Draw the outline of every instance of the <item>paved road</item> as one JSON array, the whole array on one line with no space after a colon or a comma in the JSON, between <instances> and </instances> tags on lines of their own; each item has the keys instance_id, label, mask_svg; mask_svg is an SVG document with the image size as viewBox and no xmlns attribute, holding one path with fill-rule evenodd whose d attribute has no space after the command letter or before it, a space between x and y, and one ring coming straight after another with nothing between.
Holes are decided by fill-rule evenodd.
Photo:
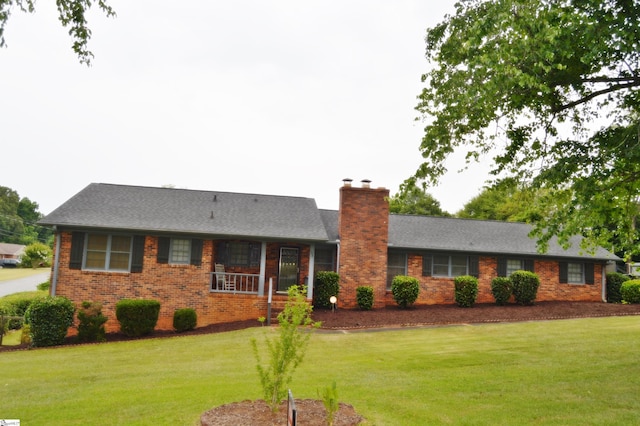
<instances>
[{"instance_id":1,"label":"paved road","mask_svg":"<svg viewBox=\"0 0 640 426\"><path fill-rule=\"evenodd\" d=\"M0 297L10 294L27 291L32 291L37 290L37 285L50 279L50 272L48 271L20 279L0 282Z\"/></svg>"}]
</instances>

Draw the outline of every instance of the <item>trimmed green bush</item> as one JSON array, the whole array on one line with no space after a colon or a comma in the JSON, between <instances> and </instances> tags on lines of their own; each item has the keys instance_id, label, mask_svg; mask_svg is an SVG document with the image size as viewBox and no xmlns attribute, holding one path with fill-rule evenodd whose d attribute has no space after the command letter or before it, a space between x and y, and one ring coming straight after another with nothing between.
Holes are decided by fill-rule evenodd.
<instances>
[{"instance_id":1,"label":"trimmed green bush","mask_svg":"<svg viewBox=\"0 0 640 426\"><path fill-rule=\"evenodd\" d=\"M33 291L34 292L24 292L8 295L0 298L0 313L12 316L24 316L28 308L33 300L44 298L46 295L42 293ZM23 326L24 320L14 319L8 322L8 329L17 330Z\"/></svg>"},{"instance_id":2,"label":"trimmed green bush","mask_svg":"<svg viewBox=\"0 0 640 426\"><path fill-rule=\"evenodd\" d=\"M393 297L399 307L406 308L417 300L420 288L418 279L409 276L399 275L393 278L391 289Z\"/></svg>"},{"instance_id":3,"label":"trimmed green bush","mask_svg":"<svg viewBox=\"0 0 640 426\"><path fill-rule=\"evenodd\" d=\"M339 291L339 276L336 272L326 271L321 271L316 274L316 278L314 294L315 297L314 306L321 308L331 308L330 298L334 296L338 297Z\"/></svg>"},{"instance_id":4,"label":"trimmed green bush","mask_svg":"<svg viewBox=\"0 0 640 426\"><path fill-rule=\"evenodd\" d=\"M371 310L373 306L374 302L374 294L373 287L369 286L360 286L356 288L356 300L359 307L363 310Z\"/></svg>"},{"instance_id":5,"label":"trimmed green bush","mask_svg":"<svg viewBox=\"0 0 640 426\"><path fill-rule=\"evenodd\" d=\"M521 271L516 271L511 274L510 278L512 286L512 290L516 303L526 306L530 306L533 305L537 296L537 291L539 287L539 277L534 273L529 271L519 270Z\"/></svg>"},{"instance_id":6,"label":"trimmed green bush","mask_svg":"<svg viewBox=\"0 0 640 426\"><path fill-rule=\"evenodd\" d=\"M455 296L455 300L459 307L472 307L475 303L478 293L478 278L468 275L462 275L464 276L459 276L454 279Z\"/></svg>"},{"instance_id":7,"label":"trimmed green bush","mask_svg":"<svg viewBox=\"0 0 640 426\"><path fill-rule=\"evenodd\" d=\"M622 274L620 273L615 272L606 274L606 297L608 303L622 303L622 297L620 292L622 284L630 279L627 275Z\"/></svg>"},{"instance_id":8,"label":"trimmed green bush","mask_svg":"<svg viewBox=\"0 0 640 426\"><path fill-rule=\"evenodd\" d=\"M506 277L495 277L491 283L491 291L497 305L502 306L507 304L512 294L512 286L510 278Z\"/></svg>"},{"instance_id":9,"label":"trimmed green bush","mask_svg":"<svg viewBox=\"0 0 640 426\"><path fill-rule=\"evenodd\" d=\"M72 326L75 309L73 304L69 299L59 296L52 297L48 296L44 298L34 300L30 305L25 314L25 320L30 326L32 345L38 347L43 347L63 344L69 327Z\"/></svg>"},{"instance_id":10,"label":"trimmed green bush","mask_svg":"<svg viewBox=\"0 0 640 426\"><path fill-rule=\"evenodd\" d=\"M102 305L96 302L84 301L77 313L77 317L79 322L77 340L81 342L102 342L106 341L106 333L104 325L108 318L101 313Z\"/></svg>"},{"instance_id":11,"label":"trimmed green bush","mask_svg":"<svg viewBox=\"0 0 640 426\"><path fill-rule=\"evenodd\" d=\"M134 299L123 299L116 303L116 317L120 324L120 328L123 333L130 337L138 337L152 333L156 326L159 315L160 308L160 304L157 300Z\"/></svg>"},{"instance_id":12,"label":"trimmed green bush","mask_svg":"<svg viewBox=\"0 0 640 426\"><path fill-rule=\"evenodd\" d=\"M196 327L197 323L197 314L195 310L191 308L181 308L183 309L178 309L174 312L173 321L173 325L174 329L178 332L182 332L192 330Z\"/></svg>"},{"instance_id":13,"label":"trimmed green bush","mask_svg":"<svg viewBox=\"0 0 640 426\"><path fill-rule=\"evenodd\" d=\"M636 304L640 303L640 279L631 279L622 283L620 290L621 295L623 303Z\"/></svg>"}]
</instances>

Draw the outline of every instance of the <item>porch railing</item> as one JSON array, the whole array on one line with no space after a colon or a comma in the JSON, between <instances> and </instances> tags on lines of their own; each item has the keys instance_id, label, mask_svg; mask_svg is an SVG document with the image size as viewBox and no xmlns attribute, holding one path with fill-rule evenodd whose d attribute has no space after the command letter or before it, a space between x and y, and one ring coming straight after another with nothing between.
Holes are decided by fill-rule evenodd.
<instances>
[{"instance_id":1,"label":"porch railing","mask_svg":"<svg viewBox=\"0 0 640 426\"><path fill-rule=\"evenodd\" d=\"M248 294L258 294L259 286L259 274L247 274L223 272L212 272L210 275L210 291L213 292L239 293Z\"/></svg>"}]
</instances>

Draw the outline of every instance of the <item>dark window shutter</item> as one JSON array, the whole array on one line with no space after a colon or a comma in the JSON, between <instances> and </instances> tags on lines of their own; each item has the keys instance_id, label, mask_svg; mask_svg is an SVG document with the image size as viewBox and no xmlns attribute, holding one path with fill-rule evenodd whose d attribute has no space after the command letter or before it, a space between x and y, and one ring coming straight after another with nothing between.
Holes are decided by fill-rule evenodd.
<instances>
[{"instance_id":1,"label":"dark window shutter","mask_svg":"<svg viewBox=\"0 0 640 426\"><path fill-rule=\"evenodd\" d=\"M69 267L71 269L81 269L82 265L84 249L85 232L73 232L71 240L71 249Z\"/></svg>"},{"instance_id":2,"label":"dark window shutter","mask_svg":"<svg viewBox=\"0 0 640 426\"><path fill-rule=\"evenodd\" d=\"M594 270L594 264L592 263L585 263L584 265L585 281L586 284L593 284L595 283Z\"/></svg>"},{"instance_id":3,"label":"dark window shutter","mask_svg":"<svg viewBox=\"0 0 640 426\"><path fill-rule=\"evenodd\" d=\"M422 269L422 275L425 276L432 276L432 257L433 256L424 254L422 257L423 262Z\"/></svg>"},{"instance_id":4,"label":"dark window shutter","mask_svg":"<svg viewBox=\"0 0 640 426\"><path fill-rule=\"evenodd\" d=\"M568 263L566 262L559 262L559 282L562 283L568 283Z\"/></svg>"},{"instance_id":5,"label":"dark window shutter","mask_svg":"<svg viewBox=\"0 0 640 426\"><path fill-rule=\"evenodd\" d=\"M250 267L257 267L260 265L261 245L259 244L251 243L249 246L250 253L249 254L250 263Z\"/></svg>"},{"instance_id":6,"label":"dark window shutter","mask_svg":"<svg viewBox=\"0 0 640 426\"><path fill-rule=\"evenodd\" d=\"M477 278L479 277L479 257L477 256L469 256L468 260L469 264L469 275L470 275Z\"/></svg>"},{"instance_id":7,"label":"dark window shutter","mask_svg":"<svg viewBox=\"0 0 640 426\"><path fill-rule=\"evenodd\" d=\"M227 262L227 253L228 245L225 241L221 241L217 243L216 248L216 263L222 264L226 264Z\"/></svg>"},{"instance_id":8,"label":"dark window shutter","mask_svg":"<svg viewBox=\"0 0 640 426\"><path fill-rule=\"evenodd\" d=\"M532 259L524 259L523 262L523 269L527 271L534 272L534 260Z\"/></svg>"},{"instance_id":9,"label":"dark window shutter","mask_svg":"<svg viewBox=\"0 0 640 426\"><path fill-rule=\"evenodd\" d=\"M158 237L158 245L157 262L161 264L166 264L169 260L170 242L170 238L166 237Z\"/></svg>"},{"instance_id":10,"label":"dark window shutter","mask_svg":"<svg viewBox=\"0 0 640 426\"><path fill-rule=\"evenodd\" d=\"M144 254L145 240L145 236L137 235L133 237L131 272L134 273L138 273L142 272L143 266Z\"/></svg>"},{"instance_id":11,"label":"dark window shutter","mask_svg":"<svg viewBox=\"0 0 640 426\"><path fill-rule=\"evenodd\" d=\"M191 253L190 264L196 266L201 266L203 244L203 240L199 239L192 239L191 244Z\"/></svg>"},{"instance_id":12,"label":"dark window shutter","mask_svg":"<svg viewBox=\"0 0 640 426\"><path fill-rule=\"evenodd\" d=\"M506 277L507 275L507 259L503 257L499 257L497 261L497 275L501 277Z\"/></svg>"}]
</instances>

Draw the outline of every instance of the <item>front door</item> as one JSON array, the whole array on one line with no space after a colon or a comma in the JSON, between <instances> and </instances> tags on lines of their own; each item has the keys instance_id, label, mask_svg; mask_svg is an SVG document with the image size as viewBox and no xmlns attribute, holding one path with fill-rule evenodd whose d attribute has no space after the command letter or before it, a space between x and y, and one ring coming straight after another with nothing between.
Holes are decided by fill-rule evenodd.
<instances>
[{"instance_id":1,"label":"front door","mask_svg":"<svg viewBox=\"0 0 640 426\"><path fill-rule=\"evenodd\" d=\"M278 280L277 291L286 292L290 286L298 284L299 264L299 252L298 248L281 247L280 252L279 275Z\"/></svg>"}]
</instances>

